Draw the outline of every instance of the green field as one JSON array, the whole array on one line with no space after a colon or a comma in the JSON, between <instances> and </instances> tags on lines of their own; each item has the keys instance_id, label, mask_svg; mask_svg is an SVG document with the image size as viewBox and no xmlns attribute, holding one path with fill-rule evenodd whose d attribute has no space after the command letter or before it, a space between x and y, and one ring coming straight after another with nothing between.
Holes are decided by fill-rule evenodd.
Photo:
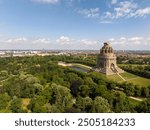
<instances>
[{"instance_id":1,"label":"green field","mask_svg":"<svg viewBox=\"0 0 150 130\"><path fill-rule=\"evenodd\" d=\"M145 87L149 86L150 84L150 79L144 78L127 72L124 73L121 73L120 76L117 74L107 76L108 78L114 81L119 82L125 82L132 83L136 85L138 85L142 87L142 86ZM80 71L85 72L81 70L84 69L87 71L91 70L93 68L82 64L74 63L72 63L73 68L74 67L78 67L79 68L75 68L73 69L78 69ZM125 80L125 81L120 77L121 75Z\"/></svg>"},{"instance_id":2,"label":"green field","mask_svg":"<svg viewBox=\"0 0 150 130\"><path fill-rule=\"evenodd\" d=\"M119 74L126 80L129 80L134 78L138 78L138 76L127 72Z\"/></svg>"},{"instance_id":3,"label":"green field","mask_svg":"<svg viewBox=\"0 0 150 130\"><path fill-rule=\"evenodd\" d=\"M125 82L134 83L133 84L141 86L146 87L150 85L150 79L145 78L129 73L125 72L125 73L120 74L126 81ZM106 76L110 79L118 82L124 82L120 77L116 74L108 76Z\"/></svg>"},{"instance_id":4,"label":"green field","mask_svg":"<svg viewBox=\"0 0 150 130\"><path fill-rule=\"evenodd\" d=\"M124 81L116 74L112 75L108 75L107 77L112 80L118 82Z\"/></svg>"},{"instance_id":5,"label":"green field","mask_svg":"<svg viewBox=\"0 0 150 130\"><path fill-rule=\"evenodd\" d=\"M81 64L77 63L72 63L72 67L73 66L79 67L84 69L91 70L92 68L92 67Z\"/></svg>"}]
</instances>

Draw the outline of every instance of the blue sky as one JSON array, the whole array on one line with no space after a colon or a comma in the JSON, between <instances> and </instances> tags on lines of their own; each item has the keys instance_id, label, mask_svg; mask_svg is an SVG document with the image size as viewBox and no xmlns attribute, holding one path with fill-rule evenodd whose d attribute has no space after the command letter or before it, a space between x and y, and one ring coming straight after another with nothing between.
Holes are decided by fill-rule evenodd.
<instances>
[{"instance_id":1,"label":"blue sky","mask_svg":"<svg viewBox=\"0 0 150 130\"><path fill-rule=\"evenodd\" d=\"M65 49L98 49L102 46L103 42L107 41L111 43L114 49L130 50L150 50L150 0L0 0L0 49Z\"/></svg>"}]
</instances>

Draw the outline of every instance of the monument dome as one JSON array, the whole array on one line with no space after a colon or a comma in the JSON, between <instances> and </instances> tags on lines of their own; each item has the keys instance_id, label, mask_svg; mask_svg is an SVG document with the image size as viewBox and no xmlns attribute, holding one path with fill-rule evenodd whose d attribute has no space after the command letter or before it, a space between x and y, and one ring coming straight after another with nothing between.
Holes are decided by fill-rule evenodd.
<instances>
[{"instance_id":1,"label":"monument dome","mask_svg":"<svg viewBox=\"0 0 150 130\"><path fill-rule=\"evenodd\" d=\"M116 61L116 56L113 49L109 43L105 42L103 46L100 50L100 54L98 56L97 60L97 64L96 68L97 68L96 70L107 75L110 75L118 73L123 73L124 71L117 66Z\"/></svg>"},{"instance_id":2,"label":"monument dome","mask_svg":"<svg viewBox=\"0 0 150 130\"><path fill-rule=\"evenodd\" d=\"M100 49L100 53L103 54L113 53L113 49L110 45L110 44L105 42L103 47Z\"/></svg>"}]
</instances>

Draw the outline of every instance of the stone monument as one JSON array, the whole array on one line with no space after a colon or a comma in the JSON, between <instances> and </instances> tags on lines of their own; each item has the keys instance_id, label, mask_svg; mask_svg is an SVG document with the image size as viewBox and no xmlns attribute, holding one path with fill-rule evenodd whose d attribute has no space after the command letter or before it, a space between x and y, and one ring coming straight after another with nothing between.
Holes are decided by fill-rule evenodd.
<instances>
[{"instance_id":1,"label":"stone monument","mask_svg":"<svg viewBox=\"0 0 150 130\"><path fill-rule=\"evenodd\" d=\"M125 72L117 66L116 61L116 56L113 50L113 49L109 43L104 43L104 45L100 50L100 54L98 55L97 62L96 71L103 73L107 75L112 75L117 73L117 74Z\"/></svg>"}]
</instances>

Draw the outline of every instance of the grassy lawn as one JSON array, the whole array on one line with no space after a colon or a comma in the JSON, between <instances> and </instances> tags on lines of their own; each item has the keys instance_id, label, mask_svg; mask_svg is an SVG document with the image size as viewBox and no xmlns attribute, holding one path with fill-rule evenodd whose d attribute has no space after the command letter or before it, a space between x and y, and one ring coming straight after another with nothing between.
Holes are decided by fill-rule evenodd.
<instances>
[{"instance_id":1,"label":"grassy lawn","mask_svg":"<svg viewBox=\"0 0 150 130\"><path fill-rule=\"evenodd\" d=\"M81 67L82 68L90 70L92 69L92 67L81 64L76 63L72 63L73 66Z\"/></svg>"},{"instance_id":2,"label":"grassy lawn","mask_svg":"<svg viewBox=\"0 0 150 130\"><path fill-rule=\"evenodd\" d=\"M112 80L118 82L124 81L116 74L112 75L108 75L107 77Z\"/></svg>"},{"instance_id":3,"label":"grassy lawn","mask_svg":"<svg viewBox=\"0 0 150 130\"><path fill-rule=\"evenodd\" d=\"M119 74L127 81L125 82L133 83L133 84L141 86L146 87L150 85L150 79L144 78L127 72ZM112 80L118 82L124 82L122 78L116 74L112 75L108 75L107 77ZM72 66L74 66L82 68L87 70L91 70L93 68L85 65L84 65L76 63L72 63Z\"/></svg>"},{"instance_id":4,"label":"grassy lawn","mask_svg":"<svg viewBox=\"0 0 150 130\"><path fill-rule=\"evenodd\" d=\"M138 76L135 75L130 73L125 72L125 73L120 74L126 81L126 82L133 83L133 84L141 86L146 87L150 85L150 79L145 78ZM106 76L108 77L108 78L117 82L124 82L116 73L115 75Z\"/></svg>"},{"instance_id":5,"label":"grassy lawn","mask_svg":"<svg viewBox=\"0 0 150 130\"><path fill-rule=\"evenodd\" d=\"M130 81L126 81L128 82L139 85L145 87L149 86L150 84L150 79L143 78L141 77L137 77L139 78L128 80Z\"/></svg>"},{"instance_id":6,"label":"grassy lawn","mask_svg":"<svg viewBox=\"0 0 150 130\"><path fill-rule=\"evenodd\" d=\"M126 80L128 80L133 78L137 78L138 76L135 75L127 72L119 74Z\"/></svg>"},{"instance_id":7,"label":"grassy lawn","mask_svg":"<svg viewBox=\"0 0 150 130\"><path fill-rule=\"evenodd\" d=\"M118 66L130 66L128 65L135 66L149 66L147 65L143 64L145 65L135 64L118 64Z\"/></svg>"}]
</instances>

